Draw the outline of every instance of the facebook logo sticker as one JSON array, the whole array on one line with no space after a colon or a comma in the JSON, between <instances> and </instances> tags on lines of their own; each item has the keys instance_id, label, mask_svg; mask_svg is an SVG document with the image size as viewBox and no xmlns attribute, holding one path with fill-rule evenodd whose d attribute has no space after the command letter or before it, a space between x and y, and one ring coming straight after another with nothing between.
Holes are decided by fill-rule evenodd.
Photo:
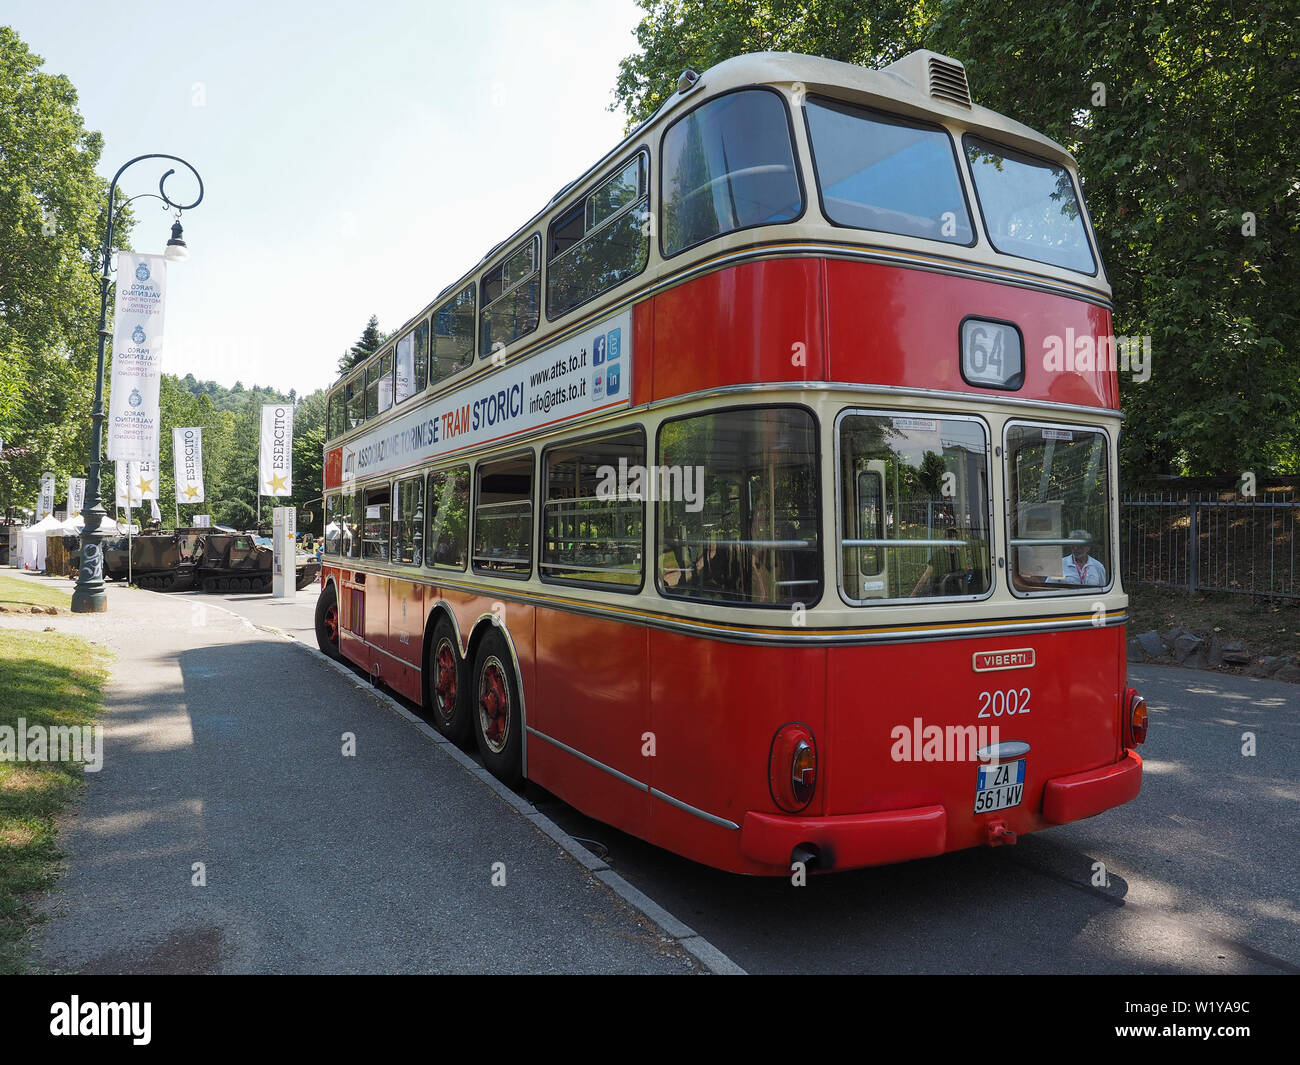
<instances>
[{"instance_id":1,"label":"facebook logo sticker","mask_svg":"<svg viewBox=\"0 0 1300 1065\"><path fill-rule=\"evenodd\" d=\"M621 328L616 328L608 334L608 358L611 362L615 360L619 359L621 351Z\"/></svg>"},{"instance_id":2,"label":"facebook logo sticker","mask_svg":"<svg viewBox=\"0 0 1300 1065\"><path fill-rule=\"evenodd\" d=\"M606 336L600 335L594 339L593 348L593 366L598 366L603 364L606 360Z\"/></svg>"},{"instance_id":3,"label":"facebook logo sticker","mask_svg":"<svg viewBox=\"0 0 1300 1065\"><path fill-rule=\"evenodd\" d=\"M619 393L620 385L620 367L616 365L611 365L608 369L606 376L606 380L605 391L607 396L613 396Z\"/></svg>"}]
</instances>

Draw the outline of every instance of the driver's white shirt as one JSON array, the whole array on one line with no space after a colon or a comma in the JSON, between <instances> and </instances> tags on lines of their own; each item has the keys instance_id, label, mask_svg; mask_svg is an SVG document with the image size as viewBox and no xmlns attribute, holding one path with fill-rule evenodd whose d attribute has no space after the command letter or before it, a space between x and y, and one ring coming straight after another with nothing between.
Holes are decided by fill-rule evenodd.
<instances>
[{"instance_id":1,"label":"driver's white shirt","mask_svg":"<svg viewBox=\"0 0 1300 1065\"><path fill-rule=\"evenodd\" d=\"M1062 578L1065 584L1075 585L1104 587L1106 583L1106 572L1104 566L1097 560L1090 556L1082 566L1076 563L1072 554L1067 554L1062 560Z\"/></svg>"}]
</instances>

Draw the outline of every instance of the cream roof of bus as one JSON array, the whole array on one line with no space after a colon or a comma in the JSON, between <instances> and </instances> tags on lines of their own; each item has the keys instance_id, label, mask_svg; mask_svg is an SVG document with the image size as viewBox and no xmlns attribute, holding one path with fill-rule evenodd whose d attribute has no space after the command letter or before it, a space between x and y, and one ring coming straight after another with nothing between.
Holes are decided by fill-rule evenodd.
<instances>
[{"instance_id":1,"label":"cream roof of bus","mask_svg":"<svg viewBox=\"0 0 1300 1065\"><path fill-rule=\"evenodd\" d=\"M803 85L807 91L858 100L885 110L916 117L942 121L946 119L993 134L1006 144L1075 166L1072 155L1059 143L1012 119L971 102L969 107L950 98L963 95L970 100L962 62L927 50L918 50L883 68L876 69L798 53L774 52L752 53L724 61L704 71L694 89L672 95L645 126L654 125L682 110L693 107L702 88L710 95L751 84Z\"/></svg>"},{"instance_id":2,"label":"cream roof of bus","mask_svg":"<svg viewBox=\"0 0 1300 1065\"><path fill-rule=\"evenodd\" d=\"M567 198L603 175L604 168L639 144L652 142L672 120L706 98L730 90L754 85L803 86L805 91L860 102L883 110L931 121L952 121L967 129L988 134L1001 143L1066 165L1077 172L1075 160L1062 145L1021 123L980 105L955 102L948 97L971 99L962 62L922 48L878 69L792 52L756 52L734 57L707 69L685 92L675 91L656 112L630 131L629 135L563 188L539 211L496 244L464 274L441 290L430 304L404 322L393 336L400 337L443 301L476 280L483 269L492 266L552 213L565 207ZM356 372L360 365L337 378L334 388ZM389 341L372 358L393 350ZM1097 282L1107 290L1104 273L1099 269Z\"/></svg>"}]
</instances>

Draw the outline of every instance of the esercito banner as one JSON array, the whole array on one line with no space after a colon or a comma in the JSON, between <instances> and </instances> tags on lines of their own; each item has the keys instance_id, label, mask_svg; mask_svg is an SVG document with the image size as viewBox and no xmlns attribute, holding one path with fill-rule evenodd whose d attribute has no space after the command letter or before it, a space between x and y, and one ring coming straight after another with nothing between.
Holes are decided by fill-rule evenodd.
<instances>
[{"instance_id":1,"label":"esercito banner","mask_svg":"<svg viewBox=\"0 0 1300 1065\"><path fill-rule=\"evenodd\" d=\"M265 496L288 496L292 494L292 441L294 406L288 403L263 404L259 465L259 494Z\"/></svg>"}]
</instances>

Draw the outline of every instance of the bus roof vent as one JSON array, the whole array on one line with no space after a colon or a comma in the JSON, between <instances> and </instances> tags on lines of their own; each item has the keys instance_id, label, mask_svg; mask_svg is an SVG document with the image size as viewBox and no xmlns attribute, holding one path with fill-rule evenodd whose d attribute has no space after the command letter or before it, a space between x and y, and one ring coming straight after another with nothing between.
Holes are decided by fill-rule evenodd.
<instances>
[{"instance_id":1,"label":"bus roof vent","mask_svg":"<svg viewBox=\"0 0 1300 1065\"><path fill-rule=\"evenodd\" d=\"M884 68L908 81L932 97L965 107L972 105L969 89L963 64L959 60L923 49L912 52Z\"/></svg>"}]
</instances>

